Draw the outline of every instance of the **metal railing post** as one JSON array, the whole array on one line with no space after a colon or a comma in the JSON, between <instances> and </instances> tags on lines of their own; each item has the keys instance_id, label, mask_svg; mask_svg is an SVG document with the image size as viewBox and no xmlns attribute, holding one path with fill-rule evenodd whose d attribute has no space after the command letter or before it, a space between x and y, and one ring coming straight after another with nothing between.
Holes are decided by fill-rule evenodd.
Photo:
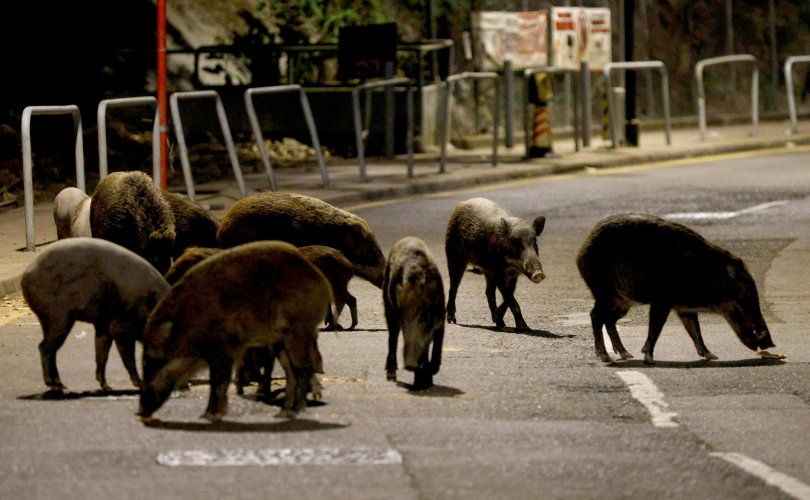
<instances>
[{"instance_id":1,"label":"metal railing post","mask_svg":"<svg viewBox=\"0 0 810 500\"><path fill-rule=\"evenodd\" d=\"M695 77L698 89L698 96L697 101L699 120L699 125L701 140L705 140L706 136L706 102L703 75L703 72L706 67L715 65L740 62L745 62L752 63L751 98L752 135L758 135L758 100L759 88L758 79L759 73L756 59L753 55L745 54L732 55L710 58L699 61L695 66Z\"/></svg>"},{"instance_id":2,"label":"metal railing post","mask_svg":"<svg viewBox=\"0 0 810 500\"><path fill-rule=\"evenodd\" d=\"M72 115L75 141L76 182L78 189L85 191L83 136L81 114L77 105L67 105L63 106L29 106L23 109L21 131L23 170L24 196L26 231L26 251L35 251L36 247L33 221L34 215L34 204L31 137L31 117L35 115L63 115L68 114Z\"/></svg>"},{"instance_id":3,"label":"metal railing post","mask_svg":"<svg viewBox=\"0 0 810 500\"><path fill-rule=\"evenodd\" d=\"M251 127L255 138L266 173L271 190L276 191L277 187L273 170L265 144L262 132L255 109L254 102L254 96L295 92L299 93L299 99L315 152L324 188L330 185L317 131L307 95L302 86L298 84L283 85L248 88L244 93L244 100Z\"/></svg>"},{"instance_id":4,"label":"metal railing post","mask_svg":"<svg viewBox=\"0 0 810 500\"><path fill-rule=\"evenodd\" d=\"M663 104L663 111L665 123L665 133L667 145L671 145L671 126L669 102L668 76L666 67L662 61L638 61L607 63L603 69L604 77L606 81L608 89L611 89L611 72L614 70L633 71L654 69L659 71L661 75L662 96ZM614 116L616 105L614 101L613 93L609 90L607 94L610 122L610 134L613 148L618 148L618 124Z\"/></svg>"},{"instance_id":5,"label":"metal railing post","mask_svg":"<svg viewBox=\"0 0 810 500\"><path fill-rule=\"evenodd\" d=\"M156 97L147 96L143 97L134 97L107 99L100 101L97 111L98 141L99 169L100 179L104 178L108 172L106 121L106 113L108 108L117 107L142 106L154 106L155 110L153 119L152 136L152 174L154 183L156 187L160 188L161 173L160 170L160 134L159 111Z\"/></svg>"},{"instance_id":6,"label":"metal railing post","mask_svg":"<svg viewBox=\"0 0 810 500\"><path fill-rule=\"evenodd\" d=\"M786 86L788 108L790 123L790 134L792 135L798 133L798 123L796 105L795 100L792 69L794 64L801 63L810 63L810 55L801 55L799 56L791 56L787 58L784 64L784 74Z\"/></svg>"},{"instance_id":7,"label":"metal railing post","mask_svg":"<svg viewBox=\"0 0 810 500\"><path fill-rule=\"evenodd\" d=\"M179 100L208 99L214 98L216 105L216 112L235 177L242 197L246 196L246 191L244 182L223 104L219 94L213 90L177 92L170 95L170 106L180 153L181 163L183 170L188 197L190 201L195 201L195 190L187 150L179 107Z\"/></svg>"}]
</instances>

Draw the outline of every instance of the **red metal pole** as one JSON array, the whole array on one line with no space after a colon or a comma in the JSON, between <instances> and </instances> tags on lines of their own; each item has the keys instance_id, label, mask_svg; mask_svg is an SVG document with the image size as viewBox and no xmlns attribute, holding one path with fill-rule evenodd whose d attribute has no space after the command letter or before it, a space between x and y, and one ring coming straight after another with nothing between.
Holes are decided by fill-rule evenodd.
<instances>
[{"instance_id":1,"label":"red metal pole","mask_svg":"<svg viewBox=\"0 0 810 500\"><path fill-rule=\"evenodd\" d=\"M168 169L167 106L167 76L166 29L166 0L157 0L157 98L159 110L160 148L161 189L167 189Z\"/></svg>"}]
</instances>

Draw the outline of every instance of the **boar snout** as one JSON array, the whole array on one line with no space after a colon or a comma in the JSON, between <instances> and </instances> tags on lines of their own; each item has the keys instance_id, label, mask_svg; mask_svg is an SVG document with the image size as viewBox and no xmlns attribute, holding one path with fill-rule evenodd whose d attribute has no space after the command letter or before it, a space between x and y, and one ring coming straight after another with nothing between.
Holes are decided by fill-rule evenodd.
<instances>
[{"instance_id":1,"label":"boar snout","mask_svg":"<svg viewBox=\"0 0 810 500\"><path fill-rule=\"evenodd\" d=\"M404 344L403 361L404 359L404 368L409 371L414 371L426 369L428 364L428 347L431 339L419 339L417 340L406 340Z\"/></svg>"},{"instance_id":2,"label":"boar snout","mask_svg":"<svg viewBox=\"0 0 810 500\"><path fill-rule=\"evenodd\" d=\"M536 271L529 276L530 280L535 283L539 283L544 280L546 276L545 275L542 271Z\"/></svg>"}]
</instances>

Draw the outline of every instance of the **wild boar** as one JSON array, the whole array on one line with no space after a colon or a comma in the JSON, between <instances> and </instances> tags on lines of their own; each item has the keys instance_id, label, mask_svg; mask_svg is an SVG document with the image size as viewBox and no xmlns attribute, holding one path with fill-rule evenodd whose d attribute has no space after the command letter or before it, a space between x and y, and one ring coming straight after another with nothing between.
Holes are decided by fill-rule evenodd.
<instances>
[{"instance_id":1,"label":"wild boar","mask_svg":"<svg viewBox=\"0 0 810 500\"><path fill-rule=\"evenodd\" d=\"M397 346L400 329L403 334L403 357L405 369L414 372L414 389L419 390L433 386L433 377L440 369L445 320L444 291L441 275L431 252L422 239L414 237L405 237L398 241L390 251L384 275L383 288L384 307L389 336L386 364L387 380L396 381L397 359ZM432 357L427 355L432 341Z\"/></svg>"},{"instance_id":2,"label":"wild boar","mask_svg":"<svg viewBox=\"0 0 810 500\"><path fill-rule=\"evenodd\" d=\"M114 172L101 179L93 193L90 210L90 224L93 237L109 240L131 250L144 258L155 266L159 272L165 273L170 267L175 237L175 224L172 209L159 190L154 185L151 177L140 171Z\"/></svg>"},{"instance_id":3,"label":"wild boar","mask_svg":"<svg viewBox=\"0 0 810 500\"><path fill-rule=\"evenodd\" d=\"M325 321L327 330L339 330L343 328L337 321L345 305L349 306L352 322L349 330L354 329L357 323L357 317L356 298L348 292L348 283L353 275L353 266L343 254L336 249L319 245L312 245L299 248L299 251L325 275L331 286L335 302L335 315L329 307ZM176 283L191 267L204 259L221 251L219 248L189 247L172 265L165 275L166 280L171 284Z\"/></svg>"},{"instance_id":4,"label":"wild boar","mask_svg":"<svg viewBox=\"0 0 810 500\"><path fill-rule=\"evenodd\" d=\"M458 288L468 264L484 274L486 282L486 296L493 322L500 328L505 326L504 317L507 307L513 313L517 330L529 329L522 315L521 310L514 296L517 279L522 273L534 283L540 283L545 277L538 253L537 239L544 229L546 217L538 216L532 222L511 215L505 208L486 198L474 198L458 204L451 213L446 232L445 246L450 283L446 313L448 322L456 324L456 309L455 302ZM495 291L496 287L503 297L503 303L496 307Z\"/></svg>"},{"instance_id":5,"label":"wild boar","mask_svg":"<svg viewBox=\"0 0 810 500\"><path fill-rule=\"evenodd\" d=\"M169 285L151 264L130 250L108 241L96 238L77 237L58 240L38 254L24 272L21 279L21 287L24 298L39 320L43 330L43 339L39 346L45 384L53 391L63 391L65 387L60 380L55 355L66 339L76 320L92 323L95 329L96 378L103 390L110 390L105 378L105 370L110 348L113 340L134 386L142 386L135 360L135 342L141 340L148 315L157 302L169 289Z\"/></svg>"},{"instance_id":6,"label":"wild boar","mask_svg":"<svg viewBox=\"0 0 810 500\"><path fill-rule=\"evenodd\" d=\"M648 336L642 350L645 362L652 365L654 347L670 311L674 309L693 341L698 355L708 360L718 359L705 347L698 320L698 312L713 312L723 316L743 343L753 351L775 347L761 312L756 284L742 260L684 225L646 214L623 214L610 216L597 223L585 240L576 258L577 268L595 299L591 317L596 353L602 361L611 362L601 333L604 324L615 351L624 359L633 358L621 342L615 323L626 314L633 303L650 304Z\"/></svg>"},{"instance_id":7,"label":"wild boar","mask_svg":"<svg viewBox=\"0 0 810 500\"><path fill-rule=\"evenodd\" d=\"M89 220L90 220L90 197L83 191L74 187L66 187L59 192L54 199L53 212L57 233L57 238L62 239L70 237L92 237Z\"/></svg>"},{"instance_id":8,"label":"wild boar","mask_svg":"<svg viewBox=\"0 0 810 500\"><path fill-rule=\"evenodd\" d=\"M168 203L174 216L175 238L172 253L173 260L179 258L185 249L192 247L218 247L219 245L216 234L220 222L207 209L179 194L166 191L160 191L164 198Z\"/></svg>"},{"instance_id":9,"label":"wild boar","mask_svg":"<svg viewBox=\"0 0 810 500\"><path fill-rule=\"evenodd\" d=\"M234 362L241 359L246 347L282 348L289 359L289 370L286 374L286 396L281 416L291 417L305 408L311 380L316 368L312 353L317 350L317 327L324 317L332 299L330 286L324 275L293 246L282 241L257 241L221 251L193 266L156 306L149 318L144 333L143 382L138 413L145 422L159 409L176 386L185 382L201 365L208 364L210 391L208 405L202 418L212 421L219 421L227 412L227 390L232 377Z\"/></svg>"},{"instance_id":10,"label":"wild boar","mask_svg":"<svg viewBox=\"0 0 810 500\"><path fill-rule=\"evenodd\" d=\"M283 240L299 247L310 245L322 245L334 248L343 253L354 265L354 273L378 287L382 287L382 277L385 264L385 258L372 230L362 218L315 198L298 194L278 192L264 192L241 199L235 203L223 217L217 235L220 247L225 248L256 240Z\"/></svg>"}]
</instances>

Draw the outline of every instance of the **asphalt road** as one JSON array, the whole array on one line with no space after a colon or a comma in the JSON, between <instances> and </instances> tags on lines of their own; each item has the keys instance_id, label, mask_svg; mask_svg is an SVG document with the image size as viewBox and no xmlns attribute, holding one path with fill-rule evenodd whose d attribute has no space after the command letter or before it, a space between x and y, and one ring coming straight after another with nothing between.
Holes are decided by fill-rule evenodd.
<instances>
[{"instance_id":1,"label":"asphalt road","mask_svg":"<svg viewBox=\"0 0 810 500\"><path fill-rule=\"evenodd\" d=\"M491 325L482 277L468 272L462 281L457 304L458 325L447 325L443 363L433 388L416 393L408 389L413 374L400 369L397 383L385 381L387 338L380 290L355 277L349 288L358 299L359 321L357 331L323 332L319 340L325 363L324 396L293 421L274 418L279 406L255 400L252 387L241 397L231 389L229 412L224 421L213 425L201 420L208 392L202 372L188 391L176 393L155 415L158 420L147 428L136 419L137 398L115 352L109 358L108 381L118 392L101 395L94 380L92 326L80 322L58 354L61 377L70 390L66 399L46 400L38 355L39 325L17 294L6 299L0 309L0 430L0 498L334 498L759 498L810 498L810 351L806 338L810 316L810 176L806 173L810 150L794 150L573 174L349 208L369 222L385 251L406 234L424 239L432 249L447 283L443 236L450 211L457 202L476 196L490 197L521 217L547 216L546 227L538 242L547 279L536 285L521 277L516 294L531 332L515 332L510 312L502 332ZM720 316L701 315L704 340L719 361L702 362L676 316L670 317L656 348L656 365L644 365L640 350L646 336L646 306L636 306L620 324L621 337L635 359L604 364L595 355L589 317L592 300L574 265L574 255L594 223L610 213L640 211L676 218L745 259L758 285L763 311L783 361L765 360L743 346Z\"/></svg>"}]
</instances>

